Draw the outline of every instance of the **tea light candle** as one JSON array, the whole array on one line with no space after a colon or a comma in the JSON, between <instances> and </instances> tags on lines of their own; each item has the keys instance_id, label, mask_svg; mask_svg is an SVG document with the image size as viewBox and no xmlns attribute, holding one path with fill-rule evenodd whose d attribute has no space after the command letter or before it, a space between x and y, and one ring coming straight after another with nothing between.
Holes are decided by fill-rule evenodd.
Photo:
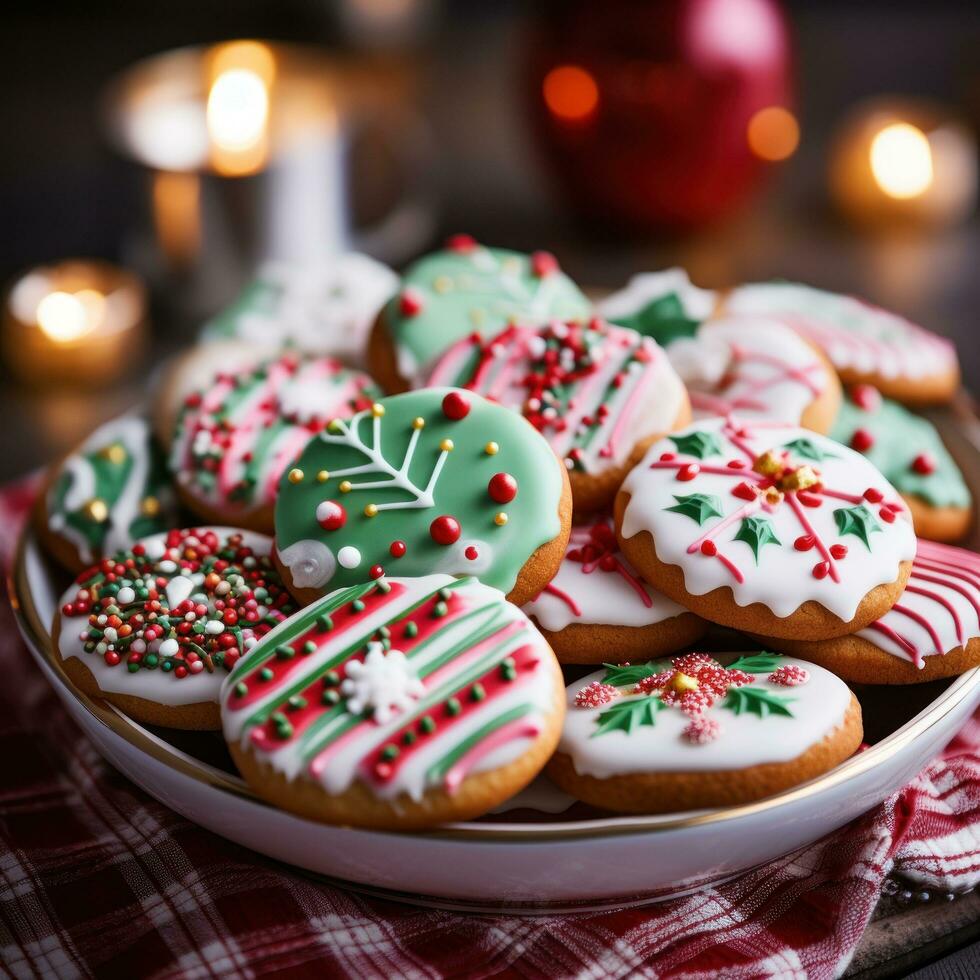
<instances>
[{"instance_id":1,"label":"tea light candle","mask_svg":"<svg viewBox=\"0 0 980 980\"><path fill-rule=\"evenodd\" d=\"M865 225L947 226L966 218L974 208L977 196L977 156L974 136L965 125L937 106L909 100L892 102L878 101L858 107L841 128L832 148L830 167L830 189L837 206L848 218Z\"/></svg>"},{"instance_id":2,"label":"tea light candle","mask_svg":"<svg viewBox=\"0 0 980 980\"><path fill-rule=\"evenodd\" d=\"M30 270L14 283L5 302L2 335L4 358L14 373L24 380L46 382L65 381L81 385L94 385L111 381L133 367L141 355L145 337L146 295L142 283L130 272L100 260L67 260Z\"/></svg>"}]
</instances>

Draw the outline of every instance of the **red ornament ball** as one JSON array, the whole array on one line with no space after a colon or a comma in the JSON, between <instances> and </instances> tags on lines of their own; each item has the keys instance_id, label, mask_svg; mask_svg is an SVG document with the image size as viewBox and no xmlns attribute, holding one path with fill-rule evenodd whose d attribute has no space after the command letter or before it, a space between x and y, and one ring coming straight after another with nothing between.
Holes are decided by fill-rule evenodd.
<instances>
[{"instance_id":1,"label":"red ornament ball","mask_svg":"<svg viewBox=\"0 0 980 980\"><path fill-rule=\"evenodd\" d=\"M442 515L431 522L430 527L430 534L433 540L438 544L446 546L453 544L460 538L461 528L458 520L449 515Z\"/></svg>"},{"instance_id":2,"label":"red ornament ball","mask_svg":"<svg viewBox=\"0 0 980 980\"><path fill-rule=\"evenodd\" d=\"M319 525L325 530L332 531L343 527L347 519L346 509L340 503L330 500L324 500L316 507L316 518Z\"/></svg>"},{"instance_id":3,"label":"red ornament ball","mask_svg":"<svg viewBox=\"0 0 980 980\"><path fill-rule=\"evenodd\" d=\"M504 504L511 502L517 496L518 486L516 479L508 473L502 472L494 475L488 483L488 492L491 499L497 503Z\"/></svg>"},{"instance_id":4,"label":"red ornament ball","mask_svg":"<svg viewBox=\"0 0 980 980\"><path fill-rule=\"evenodd\" d=\"M399 558L405 555L407 549L405 541L400 540L394 540L389 547L389 551L392 557Z\"/></svg>"},{"instance_id":5,"label":"red ornament ball","mask_svg":"<svg viewBox=\"0 0 980 980\"><path fill-rule=\"evenodd\" d=\"M457 391L452 391L445 396L442 403L442 409L445 416L450 419L456 421L460 420L466 417L470 410L470 402L464 395Z\"/></svg>"}]
</instances>

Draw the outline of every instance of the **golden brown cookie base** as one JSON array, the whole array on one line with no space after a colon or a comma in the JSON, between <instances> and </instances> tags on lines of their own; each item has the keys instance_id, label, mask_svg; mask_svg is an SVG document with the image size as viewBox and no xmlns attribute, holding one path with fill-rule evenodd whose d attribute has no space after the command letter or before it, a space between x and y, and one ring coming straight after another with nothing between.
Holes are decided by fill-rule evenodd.
<instances>
[{"instance_id":1,"label":"golden brown cookie base","mask_svg":"<svg viewBox=\"0 0 980 980\"><path fill-rule=\"evenodd\" d=\"M290 780L256 757L251 750L229 741L229 750L241 774L256 793L276 806L315 821L339 825L401 831L424 829L448 822L475 818L510 798L534 779L552 754L560 736L565 707L564 682L557 662L553 661L555 698L553 709L545 719L545 727L525 752L509 764L465 777L454 793L441 789L428 789L418 802L403 794L394 801L380 800L363 782L354 782L343 794L331 795L318 784L303 778Z\"/></svg>"},{"instance_id":2,"label":"golden brown cookie base","mask_svg":"<svg viewBox=\"0 0 980 980\"><path fill-rule=\"evenodd\" d=\"M854 616L845 622L815 600L804 601L789 617L778 617L765 605L757 602L746 606L736 605L731 587L721 586L703 595L694 595L686 591L683 568L660 561L655 552L653 536L644 529L630 538L623 538L622 520L631 495L621 491L617 496L614 511L616 533L623 553L644 579L656 589L703 618L715 623L766 637L794 637L802 635L815 639L824 639L856 632L882 616L899 598L908 580L912 567L912 561L901 562L898 578L893 582L880 585L869 591L860 602Z\"/></svg>"},{"instance_id":3,"label":"golden brown cookie base","mask_svg":"<svg viewBox=\"0 0 980 980\"><path fill-rule=\"evenodd\" d=\"M850 369L839 369L838 373L842 382L847 386L858 384L868 384L878 389L881 394L912 407L922 407L949 403L954 397L960 385L960 374L958 369L954 369L944 374L928 376L916 379L902 378L887 378L875 372L863 373Z\"/></svg>"},{"instance_id":4,"label":"golden brown cookie base","mask_svg":"<svg viewBox=\"0 0 980 980\"><path fill-rule=\"evenodd\" d=\"M920 498L909 495L903 495L903 499L908 506L917 536L935 541L948 543L960 541L968 532L972 522L973 515L972 508L934 507Z\"/></svg>"},{"instance_id":5,"label":"golden brown cookie base","mask_svg":"<svg viewBox=\"0 0 980 980\"><path fill-rule=\"evenodd\" d=\"M62 464L61 462L47 470L31 511L31 519L42 549L75 577L101 558L101 553L95 553L92 562L84 562L75 544L65 537L52 530L49 525L50 518L47 507L47 497Z\"/></svg>"},{"instance_id":6,"label":"golden brown cookie base","mask_svg":"<svg viewBox=\"0 0 980 980\"><path fill-rule=\"evenodd\" d=\"M377 317L368 339L366 361L371 375L388 395L404 393L412 387L407 380L401 377L398 369L396 347L387 328L383 310Z\"/></svg>"},{"instance_id":7,"label":"golden brown cookie base","mask_svg":"<svg viewBox=\"0 0 980 980\"><path fill-rule=\"evenodd\" d=\"M825 435L829 434L836 420L842 400L842 387L832 364L818 347L805 338L800 337L806 342L822 365L826 383L820 393L807 407L801 415L800 424L803 428Z\"/></svg>"},{"instance_id":8,"label":"golden brown cookie base","mask_svg":"<svg viewBox=\"0 0 980 980\"><path fill-rule=\"evenodd\" d=\"M558 751L548 764L546 772L560 788L582 801L606 810L629 813L662 813L740 804L770 796L823 774L850 757L862 743L863 731L860 705L852 693L850 705L840 726L798 757L787 762L761 764L744 769L698 772L658 772L621 775L603 779L578 774L571 756Z\"/></svg>"}]
</instances>

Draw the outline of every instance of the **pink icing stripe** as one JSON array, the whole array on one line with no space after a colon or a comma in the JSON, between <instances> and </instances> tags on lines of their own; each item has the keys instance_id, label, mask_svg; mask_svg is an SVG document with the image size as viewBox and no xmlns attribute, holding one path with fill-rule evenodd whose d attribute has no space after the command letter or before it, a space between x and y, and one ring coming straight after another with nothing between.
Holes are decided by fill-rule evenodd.
<instances>
[{"instance_id":1,"label":"pink icing stripe","mask_svg":"<svg viewBox=\"0 0 980 980\"><path fill-rule=\"evenodd\" d=\"M765 388L787 380L796 382L808 388L814 396L818 396L823 388L809 378L809 373L822 370L821 366L815 362L799 367L795 367L779 357L759 352L753 352L752 357L741 357L742 360L766 364L780 369L783 373L774 375L760 384L759 388Z\"/></svg>"},{"instance_id":2,"label":"pink icing stripe","mask_svg":"<svg viewBox=\"0 0 980 980\"><path fill-rule=\"evenodd\" d=\"M958 641L962 642L962 624L956 610L948 600L934 591L907 584L905 592L920 595L933 601L945 608L953 621ZM938 649L940 642L938 636L930 624L929 628Z\"/></svg>"},{"instance_id":3,"label":"pink icing stripe","mask_svg":"<svg viewBox=\"0 0 980 980\"><path fill-rule=\"evenodd\" d=\"M860 495L854 495L832 490L825 488L821 488L820 493L824 496L832 498L839 499L852 504L867 503L866 499Z\"/></svg>"},{"instance_id":4,"label":"pink icing stripe","mask_svg":"<svg viewBox=\"0 0 980 980\"><path fill-rule=\"evenodd\" d=\"M740 570L734 563L720 552L718 552L715 557L729 570L739 584L744 583L744 577Z\"/></svg>"},{"instance_id":5,"label":"pink icing stripe","mask_svg":"<svg viewBox=\"0 0 980 980\"><path fill-rule=\"evenodd\" d=\"M752 501L750 501L729 515L698 538L688 547L687 553L692 554L699 550L703 542L715 536L725 528L734 522L752 514L761 508L761 498L757 497Z\"/></svg>"},{"instance_id":6,"label":"pink icing stripe","mask_svg":"<svg viewBox=\"0 0 980 980\"><path fill-rule=\"evenodd\" d=\"M582 610L570 595L549 582L542 591L554 596L566 604L575 617L582 617Z\"/></svg>"},{"instance_id":7,"label":"pink icing stripe","mask_svg":"<svg viewBox=\"0 0 980 980\"><path fill-rule=\"evenodd\" d=\"M624 404L618 412L615 424L604 446L600 451L601 455L610 456L614 454L616 449L616 444L629 420L642 391L650 382L660 367L659 356L655 350L649 345L642 345L650 355L650 359L640 377L633 386ZM633 353L633 349L629 348L623 360L624 363Z\"/></svg>"},{"instance_id":8,"label":"pink icing stripe","mask_svg":"<svg viewBox=\"0 0 980 980\"><path fill-rule=\"evenodd\" d=\"M727 400L719 396L705 392L701 392L691 389L689 393L691 404L696 409L720 415L727 415L739 408L743 410L752 410L763 411L766 407L762 402L752 400L744 396L732 401Z\"/></svg>"},{"instance_id":9,"label":"pink icing stripe","mask_svg":"<svg viewBox=\"0 0 980 980\"><path fill-rule=\"evenodd\" d=\"M819 553L828 564L830 577L834 582L839 583L840 579L835 561L824 543L810 523L796 497L795 493L788 493L785 498L793 510L806 534L812 536Z\"/></svg>"},{"instance_id":10,"label":"pink icing stripe","mask_svg":"<svg viewBox=\"0 0 980 980\"><path fill-rule=\"evenodd\" d=\"M455 792L464 779L480 760L502 745L519 738L532 738L540 735L541 727L537 722L526 719L517 719L503 726L475 745L450 768L445 777L445 787L448 793Z\"/></svg>"},{"instance_id":11,"label":"pink icing stripe","mask_svg":"<svg viewBox=\"0 0 980 980\"><path fill-rule=\"evenodd\" d=\"M949 600L939 594L912 585L910 581L906 588L908 592L917 593L932 599L946 608L953 622L959 646L965 645L966 640L962 622L955 608ZM922 575L913 570L911 581L923 581L938 585L956 591L973 604L975 612L977 611L976 601L969 595L965 589L955 584L933 576Z\"/></svg>"},{"instance_id":12,"label":"pink icing stripe","mask_svg":"<svg viewBox=\"0 0 980 980\"><path fill-rule=\"evenodd\" d=\"M643 585L638 579L627 567L621 559L615 558L617 569L624 578L639 596L644 605L648 608L652 607L653 603L651 598Z\"/></svg>"},{"instance_id":13,"label":"pink icing stripe","mask_svg":"<svg viewBox=\"0 0 980 980\"><path fill-rule=\"evenodd\" d=\"M967 583L975 589L980 590L980 570L975 572L962 568L956 568L945 564L923 560L917 555L915 561L916 569L931 571L954 578Z\"/></svg>"},{"instance_id":14,"label":"pink icing stripe","mask_svg":"<svg viewBox=\"0 0 980 980\"><path fill-rule=\"evenodd\" d=\"M650 469L680 469L689 465L697 466L699 472L708 474L729 476L743 480L761 482L763 477L748 469L738 469L700 464L696 461L687 462L657 461L648 465Z\"/></svg>"},{"instance_id":15,"label":"pink icing stripe","mask_svg":"<svg viewBox=\"0 0 980 980\"><path fill-rule=\"evenodd\" d=\"M926 630L930 638L934 645L936 655L944 655L944 651L938 634L932 625L924 616L902 604L896 603L889 612L894 612L905 616L915 622Z\"/></svg>"},{"instance_id":16,"label":"pink icing stripe","mask_svg":"<svg viewBox=\"0 0 980 980\"><path fill-rule=\"evenodd\" d=\"M922 658L916 646L895 630L880 621L875 621L868 628L884 635L892 640L905 649L912 659L914 664L917 668L921 668L923 664Z\"/></svg>"}]
</instances>

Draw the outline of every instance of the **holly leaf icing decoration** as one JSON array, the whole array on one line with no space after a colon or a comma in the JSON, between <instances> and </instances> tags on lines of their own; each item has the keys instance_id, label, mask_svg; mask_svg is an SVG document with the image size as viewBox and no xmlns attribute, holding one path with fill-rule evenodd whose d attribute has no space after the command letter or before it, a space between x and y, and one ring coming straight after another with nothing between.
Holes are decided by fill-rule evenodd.
<instances>
[{"instance_id":1,"label":"holly leaf icing decoration","mask_svg":"<svg viewBox=\"0 0 980 980\"><path fill-rule=\"evenodd\" d=\"M677 339L694 336L700 324L699 320L689 318L677 293L669 293L648 303L643 307L628 315L612 318L613 322L632 329L643 335L652 337L662 346L666 346Z\"/></svg>"},{"instance_id":2,"label":"holly leaf icing decoration","mask_svg":"<svg viewBox=\"0 0 980 980\"><path fill-rule=\"evenodd\" d=\"M709 456L720 456L723 452L721 441L716 433L704 431L695 431L680 435L673 435L669 437L676 447L678 452L693 456L699 459L704 459Z\"/></svg>"},{"instance_id":3,"label":"holly leaf icing decoration","mask_svg":"<svg viewBox=\"0 0 980 980\"><path fill-rule=\"evenodd\" d=\"M674 495L676 504L666 508L667 511L680 513L693 519L701 526L712 516L722 516L722 504L718 497L714 495L698 493L687 495Z\"/></svg>"},{"instance_id":4,"label":"holly leaf icing decoration","mask_svg":"<svg viewBox=\"0 0 980 980\"><path fill-rule=\"evenodd\" d=\"M784 444L784 448L790 450L797 456L816 462L820 462L828 458L837 458L836 454L829 453L823 449L812 440L806 437L800 437Z\"/></svg>"},{"instance_id":5,"label":"holly leaf icing decoration","mask_svg":"<svg viewBox=\"0 0 980 980\"><path fill-rule=\"evenodd\" d=\"M782 664L781 655L767 652L760 653L740 657L734 661L726 665L726 669L733 670L740 670L747 673L771 673Z\"/></svg>"},{"instance_id":6,"label":"holly leaf icing decoration","mask_svg":"<svg viewBox=\"0 0 980 980\"><path fill-rule=\"evenodd\" d=\"M656 713L666 707L657 694L643 697L619 701L598 716L597 723L599 728L591 735L594 737L614 731L622 731L629 735L637 726L654 726Z\"/></svg>"},{"instance_id":7,"label":"holly leaf icing decoration","mask_svg":"<svg viewBox=\"0 0 980 980\"><path fill-rule=\"evenodd\" d=\"M618 687L625 687L634 686L647 677L652 676L658 672L658 667L654 664L620 665L605 663L604 665L607 669L602 679L602 683Z\"/></svg>"},{"instance_id":8,"label":"holly leaf icing decoration","mask_svg":"<svg viewBox=\"0 0 980 980\"><path fill-rule=\"evenodd\" d=\"M739 529L733 539L747 543L752 549L757 565L759 560L759 552L766 543L781 544L772 527L770 519L756 515L742 518Z\"/></svg>"},{"instance_id":9,"label":"holly leaf icing decoration","mask_svg":"<svg viewBox=\"0 0 980 980\"><path fill-rule=\"evenodd\" d=\"M748 712L763 718L773 715L793 716L787 705L795 699L779 695L762 688L748 686L744 687L730 688L723 706L737 715Z\"/></svg>"},{"instance_id":10,"label":"holly leaf icing decoration","mask_svg":"<svg viewBox=\"0 0 980 980\"><path fill-rule=\"evenodd\" d=\"M862 504L852 507L840 508L834 511L834 515L840 536L851 534L861 539L866 546L871 551L869 535L876 532L881 532L882 528L866 505Z\"/></svg>"}]
</instances>

